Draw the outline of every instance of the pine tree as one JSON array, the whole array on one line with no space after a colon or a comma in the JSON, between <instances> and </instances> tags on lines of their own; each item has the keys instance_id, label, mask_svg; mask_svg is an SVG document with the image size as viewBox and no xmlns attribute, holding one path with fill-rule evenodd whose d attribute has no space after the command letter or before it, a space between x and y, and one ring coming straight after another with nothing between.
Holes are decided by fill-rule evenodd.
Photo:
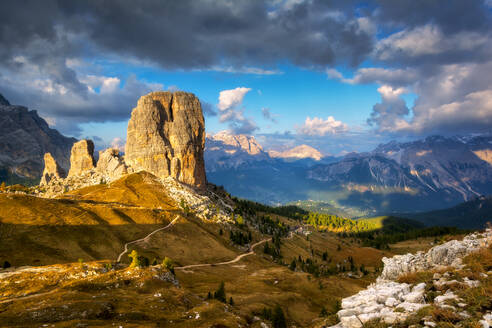
<instances>
[{"instance_id":1,"label":"pine tree","mask_svg":"<svg viewBox=\"0 0 492 328\"><path fill-rule=\"evenodd\" d=\"M234 306L234 302L232 297L230 297L229 302L230 305L233 306Z\"/></svg>"},{"instance_id":2,"label":"pine tree","mask_svg":"<svg viewBox=\"0 0 492 328\"><path fill-rule=\"evenodd\" d=\"M216 292L215 290L214 297L214 299L216 299L222 302L226 303L226 298L225 285L223 281L222 281L219 286L219 287Z\"/></svg>"},{"instance_id":3,"label":"pine tree","mask_svg":"<svg viewBox=\"0 0 492 328\"><path fill-rule=\"evenodd\" d=\"M297 260L293 259L289 267L290 270L295 271L296 267L296 261Z\"/></svg>"},{"instance_id":4,"label":"pine tree","mask_svg":"<svg viewBox=\"0 0 492 328\"><path fill-rule=\"evenodd\" d=\"M273 328L286 328L287 326L285 317L283 311L279 305L276 305L273 311L272 318L272 324Z\"/></svg>"}]
</instances>

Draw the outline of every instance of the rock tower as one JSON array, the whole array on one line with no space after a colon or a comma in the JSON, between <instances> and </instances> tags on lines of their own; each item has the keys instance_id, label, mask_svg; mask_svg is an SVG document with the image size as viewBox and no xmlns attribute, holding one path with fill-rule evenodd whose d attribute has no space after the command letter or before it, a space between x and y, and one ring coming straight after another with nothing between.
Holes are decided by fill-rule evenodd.
<instances>
[{"instance_id":1,"label":"rock tower","mask_svg":"<svg viewBox=\"0 0 492 328\"><path fill-rule=\"evenodd\" d=\"M125 150L125 163L135 171L145 170L161 178L171 176L186 184L199 188L204 188L206 184L206 178L203 158L205 139L205 133L204 120L200 102L194 94L183 92L152 92L140 98L132 112L127 131L127 140Z\"/></svg>"}]
</instances>

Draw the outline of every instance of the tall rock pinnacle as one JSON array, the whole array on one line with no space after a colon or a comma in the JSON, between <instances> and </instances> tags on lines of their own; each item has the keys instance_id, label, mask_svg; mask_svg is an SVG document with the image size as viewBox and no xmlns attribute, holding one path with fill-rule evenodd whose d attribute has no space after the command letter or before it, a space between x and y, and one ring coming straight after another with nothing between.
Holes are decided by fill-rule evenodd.
<instances>
[{"instance_id":1,"label":"tall rock pinnacle","mask_svg":"<svg viewBox=\"0 0 492 328\"><path fill-rule=\"evenodd\" d=\"M95 161L93 156L94 150L94 143L90 140L82 140L75 143L71 149L70 164L70 169L68 175L68 177L82 174L84 172L95 168Z\"/></svg>"},{"instance_id":2,"label":"tall rock pinnacle","mask_svg":"<svg viewBox=\"0 0 492 328\"><path fill-rule=\"evenodd\" d=\"M161 178L171 176L186 184L200 188L206 186L206 179L203 154L204 150L205 136L204 120L200 102L194 94L182 92L152 92L140 98L132 112L127 131L127 140L125 150L125 163L137 171L145 170Z\"/></svg>"}]
</instances>

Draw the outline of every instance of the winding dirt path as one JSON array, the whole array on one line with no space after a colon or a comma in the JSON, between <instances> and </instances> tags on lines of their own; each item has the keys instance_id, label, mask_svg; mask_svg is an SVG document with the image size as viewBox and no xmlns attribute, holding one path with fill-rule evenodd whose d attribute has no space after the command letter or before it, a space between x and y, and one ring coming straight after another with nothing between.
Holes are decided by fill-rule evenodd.
<instances>
[{"instance_id":1,"label":"winding dirt path","mask_svg":"<svg viewBox=\"0 0 492 328\"><path fill-rule=\"evenodd\" d=\"M243 258L247 256L255 254L254 253L254 248L259 245L266 242L271 241L271 238L268 238L251 245L250 250L249 252L239 255L235 258L234 259L229 261L216 263L212 263L196 264L178 267L173 268L176 270L184 270L193 268L204 267L223 265L225 265L235 263L239 261Z\"/></svg>"},{"instance_id":2,"label":"winding dirt path","mask_svg":"<svg viewBox=\"0 0 492 328\"><path fill-rule=\"evenodd\" d=\"M124 245L124 252L120 253L117 259L117 262L120 262L121 258L124 254L128 252L128 246L135 243L142 242L148 242L151 236L156 233L167 229L174 225L179 218L178 214L167 226L157 229L153 231L143 238L139 239L129 242Z\"/></svg>"},{"instance_id":3,"label":"winding dirt path","mask_svg":"<svg viewBox=\"0 0 492 328\"><path fill-rule=\"evenodd\" d=\"M52 294L60 290L57 288L47 292L30 294L31 295L20 296L8 299L2 300L0 300L0 304L8 303L20 300L24 300Z\"/></svg>"}]
</instances>

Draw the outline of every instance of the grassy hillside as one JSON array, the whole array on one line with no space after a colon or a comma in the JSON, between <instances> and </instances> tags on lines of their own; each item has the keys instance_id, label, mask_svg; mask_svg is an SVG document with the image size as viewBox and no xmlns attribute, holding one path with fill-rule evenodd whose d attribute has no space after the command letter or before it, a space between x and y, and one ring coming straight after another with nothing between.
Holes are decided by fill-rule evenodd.
<instances>
[{"instance_id":1,"label":"grassy hillside","mask_svg":"<svg viewBox=\"0 0 492 328\"><path fill-rule=\"evenodd\" d=\"M339 299L364 287L374 279L374 271L379 267L381 258L390 254L371 248L365 248L328 232L313 231L308 235L292 233L305 211L293 206L273 208L259 204L238 201L234 214L236 225L201 220L191 213L187 213L167 195L166 190L147 173L131 174L108 185L103 184L74 191L55 199L45 199L23 194L0 193L0 264L7 260L14 267L26 265L54 265L57 269L50 267L36 267L36 274L25 274L25 278L0 279L0 319L12 326L38 326L47 322L57 322L62 326L74 326L79 323L95 326L103 324L105 318L126 326L153 327L163 322L178 327L235 327L239 324L259 327L259 322L250 321L264 311L278 306L282 308L289 323L299 326L309 326L322 319L319 314L329 315L337 310ZM174 270L181 287L177 289L155 278L154 268L144 268L136 272L125 273L121 267L105 275L101 270L108 265L115 269L114 261L123 248L125 243L145 236L152 231L166 225L176 217L180 218L168 229L157 233L144 242L131 245L130 249L152 261L162 262L165 257L172 258L175 267L193 264L212 264L231 260L248 251L248 245L270 238L274 239L257 247L254 254L228 265L214 265ZM216 290L223 281L228 298L233 297L234 305L226 305L214 300L207 300L207 294ZM345 276L349 259L358 270L361 265L369 270L368 274L356 279ZM46 301L36 309L37 316L33 316L30 308L39 303L39 298ZM294 261L300 262L296 269L289 265ZM122 262L129 264L129 258L124 254ZM58 273L60 264L67 273ZM45 298L42 293L54 293L51 297ZM327 270L339 264L340 270ZM32 298L23 298L23 294L31 294ZM98 273L92 275L91 266ZM76 264L80 258L83 264Z\"/></svg>"},{"instance_id":2,"label":"grassy hillside","mask_svg":"<svg viewBox=\"0 0 492 328\"><path fill-rule=\"evenodd\" d=\"M178 215L183 215L182 211L166 193L164 189L146 173L140 173L127 176L110 185L100 185L84 188L65 195L57 199L47 199L18 194L0 194L0 231L2 242L0 246L0 259L8 259L11 264L16 266L30 264L40 265L58 263L75 262L79 259L88 260L115 259L122 250L124 243L144 236L154 230L167 224ZM203 224L200 220L191 217L179 221L166 235L166 239L153 245L148 251L150 257L163 258L164 250L173 252L174 257L184 264L204 259L211 260L227 259L236 253L226 245L227 239L209 234L218 232L218 227ZM190 248L186 239L191 233L195 242L203 245L199 252L206 248L215 249L206 256L190 251L184 251ZM160 240L160 236L156 236L156 240Z\"/></svg>"},{"instance_id":3,"label":"grassy hillside","mask_svg":"<svg viewBox=\"0 0 492 328\"><path fill-rule=\"evenodd\" d=\"M268 313L279 307L283 312L289 326L308 327L324 323L335 324L340 299L356 292L375 280L383 256L392 256L391 252L363 246L359 240L350 236L344 238L335 232L302 224L307 212L294 206L275 208L237 199L234 214L235 224L201 220L171 199L163 186L150 175L144 172L126 176L114 183L89 187L74 191L55 199L44 199L22 194L0 193L0 264L7 260L12 266L37 265L10 277L10 269L0 270L0 321L10 326L37 327L47 323L62 327L85 326L103 326L109 323L126 327L234 327L240 326L260 327L262 321L271 324ZM129 251L135 251L143 258L160 263L166 256L174 262L174 276L167 266L155 266L132 269L126 268L130 261L124 254L122 264L116 265L115 260L127 242L145 237L150 232L167 225L176 218L175 224L145 240L130 246ZM389 219L375 218L354 224L383 230ZM223 282L228 304L207 296L215 293ZM264 241L252 251L250 245ZM187 268L179 268L188 265L200 265ZM228 261L244 256L233 263Z\"/></svg>"},{"instance_id":4,"label":"grassy hillside","mask_svg":"<svg viewBox=\"0 0 492 328\"><path fill-rule=\"evenodd\" d=\"M324 230L339 233L346 233L350 234L357 233L372 232L376 231L382 233L389 233L402 232L417 228L424 227L421 223L413 220L389 216L384 216L369 218L364 218L355 220L327 214L311 212L303 218L305 223L314 227L319 230Z\"/></svg>"}]
</instances>

